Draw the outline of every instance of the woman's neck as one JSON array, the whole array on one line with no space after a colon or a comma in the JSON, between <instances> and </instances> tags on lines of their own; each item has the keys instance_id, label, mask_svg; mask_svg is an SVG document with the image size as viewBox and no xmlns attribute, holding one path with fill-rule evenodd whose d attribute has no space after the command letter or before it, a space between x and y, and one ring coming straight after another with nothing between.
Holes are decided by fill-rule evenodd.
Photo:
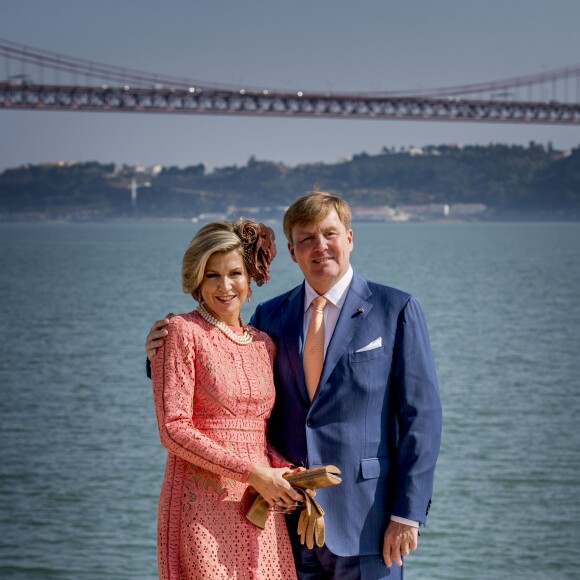
<instances>
[{"instance_id":1,"label":"woman's neck","mask_svg":"<svg viewBox=\"0 0 580 580\"><path fill-rule=\"evenodd\" d=\"M224 318L217 315L212 309L208 307L204 301L203 306L207 312L213 316L216 320L234 328L240 328L243 326L240 312L238 311L237 316L234 312L231 317Z\"/></svg>"}]
</instances>

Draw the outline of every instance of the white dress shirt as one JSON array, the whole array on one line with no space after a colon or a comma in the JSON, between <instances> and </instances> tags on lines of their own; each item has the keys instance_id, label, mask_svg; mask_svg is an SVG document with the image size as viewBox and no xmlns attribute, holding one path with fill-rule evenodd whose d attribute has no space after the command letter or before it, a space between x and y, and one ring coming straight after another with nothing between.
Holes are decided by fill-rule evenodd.
<instances>
[{"instance_id":1,"label":"white dress shirt","mask_svg":"<svg viewBox=\"0 0 580 580\"><path fill-rule=\"evenodd\" d=\"M327 349L335 329L341 310L346 298L349 287L353 277L353 271L351 266L349 269L337 283L323 295L328 301L323 313L325 334L324 337L324 356L326 356ZM304 320L303 321L303 336L306 337L309 324L313 314L312 301L320 295L305 280Z\"/></svg>"},{"instance_id":2,"label":"white dress shirt","mask_svg":"<svg viewBox=\"0 0 580 580\"><path fill-rule=\"evenodd\" d=\"M324 356L325 356L337 323L340 313L345 301L349 287L353 277L353 271L350 265L348 270L339 281L326 292L324 296L328 301L323 313L325 334L324 339ZM304 316L303 321L303 336L306 336L309 324L313 313L312 301L320 295L311 287L311 285L306 280L305 282ZM418 522L397 516L392 515L390 520L416 527L420 527Z\"/></svg>"}]
</instances>

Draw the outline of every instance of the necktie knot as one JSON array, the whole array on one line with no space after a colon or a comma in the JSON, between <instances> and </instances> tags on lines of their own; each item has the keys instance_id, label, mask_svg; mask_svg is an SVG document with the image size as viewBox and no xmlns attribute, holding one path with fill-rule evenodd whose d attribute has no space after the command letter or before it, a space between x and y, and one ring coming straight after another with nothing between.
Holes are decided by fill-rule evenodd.
<instances>
[{"instance_id":1,"label":"necktie knot","mask_svg":"<svg viewBox=\"0 0 580 580\"><path fill-rule=\"evenodd\" d=\"M323 296L319 296L313 300L312 303L313 309L317 311L323 311L326 306L328 302L327 298Z\"/></svg>"}]
</instances>

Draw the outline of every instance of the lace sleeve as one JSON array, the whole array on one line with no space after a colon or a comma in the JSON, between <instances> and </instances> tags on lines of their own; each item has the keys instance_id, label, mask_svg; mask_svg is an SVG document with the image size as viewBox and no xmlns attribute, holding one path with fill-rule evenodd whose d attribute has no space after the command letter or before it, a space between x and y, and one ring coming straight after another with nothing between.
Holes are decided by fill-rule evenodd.
<instances>
[{"instance_id":1,"label":"lace sleeve","mask_svg":"<svg viewBox=\"0 0 580 580\"><path fill-rule=\"evenodd\" d=\"M267 445L267 453L269 461L271 466L275 468L289 468L294 467L291 462L286 459L268 442Z\"/></svg>"},{"instance_id":2,"label":"lace sleeve","mask_svg":"<svg viewBox=\"0 0 580 580\"><path fill-rule=\"evenodd\" d=\"M159 349L152 362L152 372L154 400L161 443L171 453L212 472L240 481L245 482L250 474L251 463L241 459L232 452L209 438L197 429L192 419L193 400L195 385L195 372L194 368L195 346L193 339L187 331L186 324L181 317L172 317L169 323L164 346Z\"/></svg>"}]
</instances>

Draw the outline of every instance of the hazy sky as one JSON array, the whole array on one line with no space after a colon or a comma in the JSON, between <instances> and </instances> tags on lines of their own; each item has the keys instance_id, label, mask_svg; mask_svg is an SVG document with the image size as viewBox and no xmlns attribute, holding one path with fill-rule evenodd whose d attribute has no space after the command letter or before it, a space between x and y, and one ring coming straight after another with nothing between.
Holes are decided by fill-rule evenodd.
<instances>
[{"instance_id":1,"label":"hazy sky","mask_svg":"<svg viewBox=\"0 0 580 580\"><path fill-rule=\"evenodd\" d=\"M295 0L283 3L275 0L212 1L174 0L163 2L148 0L4 0L0 5L0 38L94 61L208 81L263 87L309 90L366 91L427 88L509 78L580 63L580 0ZM26 112L0 110L0 170L30 162L65 160L95 160L103 162L184 165L206 162L210 167L246 163L250 156L292 164L317 161L332 162L362 151L378 153L382 147L454 143L466 144L552 142L556 148L580 145L580 128L442 122L253 118L121 113ZM0 61L0 77L4 76L4 63Z\"/></svg>"}]
</instances>

